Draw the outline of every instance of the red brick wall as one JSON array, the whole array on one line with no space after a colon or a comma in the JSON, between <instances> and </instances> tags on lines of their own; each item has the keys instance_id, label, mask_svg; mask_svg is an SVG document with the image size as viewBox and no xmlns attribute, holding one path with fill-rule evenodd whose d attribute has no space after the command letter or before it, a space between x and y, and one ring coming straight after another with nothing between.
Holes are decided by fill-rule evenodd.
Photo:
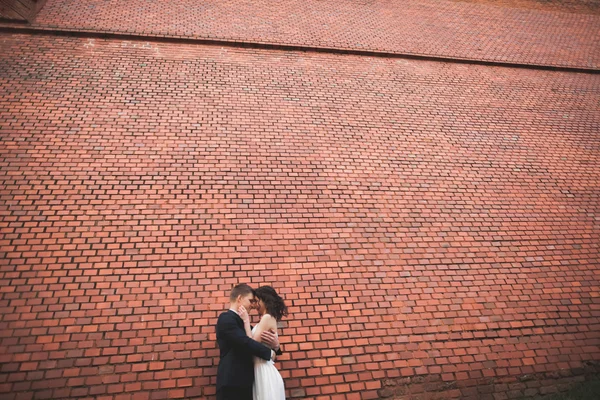
<instances>
[{"instance_id":1,"label":"red brick wall","mask_svg":"<svg viewBox=\"0 0 600 400\"><path fill-rule=\"evenodd\" d=\"M214 325L231 286L238 282L274 285L288 301L291 313L281 331L285 354L277 361L291 398L368 399L428 391L430 397L499 398L545 393L593 373L599 359L599 242L600 148L597 75L323 54L228 48L210 46L4 34L0 46L0 229L0 392L3 399L85 398L114 399L213 398L217 358Z\"/></svg>"}]
</instances>

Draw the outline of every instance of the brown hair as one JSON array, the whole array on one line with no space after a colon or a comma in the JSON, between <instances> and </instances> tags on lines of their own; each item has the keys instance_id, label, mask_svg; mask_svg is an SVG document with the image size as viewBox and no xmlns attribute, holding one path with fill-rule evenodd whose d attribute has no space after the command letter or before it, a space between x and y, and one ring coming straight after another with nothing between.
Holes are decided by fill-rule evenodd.
<instances>
[{"instance_id":1,"label":"brown hair","mask_svg":"<svg viewBox=\"0 0 600 400\"><path fill-rule=\"evenodd\" d=\"M255 292L254 291L249 285L245 284L237 284L232 290L230 296L230 301L232 302L236 300L240 295L245 296L249 294L253 294Z\"/></svg>"},{"instance_id":2,"label":"brown hair","mask_svg":"<svg viewBox=\"0 0 600 400\"><path fill-rule=\"evenodd\" d=\"M254 291L255 296L263 301L265 305L267 313L274 317L279 322L283 317L288 315L287 307L284 302L283 298L279 296L273 287L269 286L262 286Z\"/></svg>"}]
</instances>

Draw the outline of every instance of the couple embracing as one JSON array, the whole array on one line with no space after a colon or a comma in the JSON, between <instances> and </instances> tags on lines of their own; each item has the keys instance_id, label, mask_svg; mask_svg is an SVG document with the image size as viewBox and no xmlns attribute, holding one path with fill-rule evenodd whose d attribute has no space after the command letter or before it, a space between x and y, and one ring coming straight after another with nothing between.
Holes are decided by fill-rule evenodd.
<instances>
[{"instance_id":1,"label":"couple embracing","mask_svg":"<svg viewBox=\"0 0 600 400\"><path fill-rule=\"evenodd\" d=\"M274 364L275 356L281 354L277 331L277 323L283 316L287 315L287 309L283 300L271 286L262 286L255 290L246 284L239 284L232 289L230 296L230 309L219 316L216 328L217 341L220 351L220 360L217 373L217 400L285 400L285 391L283 379ZM259 323L253 329L250 324L249 311L255 308L261 317Z\"/></svg>"}]
</instances>

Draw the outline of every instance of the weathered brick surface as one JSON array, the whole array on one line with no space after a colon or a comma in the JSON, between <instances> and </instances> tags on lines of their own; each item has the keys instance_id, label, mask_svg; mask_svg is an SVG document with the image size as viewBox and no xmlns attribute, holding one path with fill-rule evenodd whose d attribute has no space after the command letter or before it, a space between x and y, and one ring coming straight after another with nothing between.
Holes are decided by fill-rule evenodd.
<instances>
[{"instance_id":1,"label":"weathered brick surface","mask_svg":"<svg viewBox=\"0 0 600 400\"><path fill-rule=\"evenodd\" d=\"M522 8L549 11L589 14L600 15L600 2L597 0L450 0L453 1L457 1L481 3L498 6L514 8Z\"/></svg>"},{"instance_id":2,"label":"weathered brick surface","mask_svg":"<svg viewBox=\"0 0 600 400\"><path fill-rule=\"evenodd\" d=\"M278 363L291 398L364 399L422 393L422 398L501 398L549 392L593 372L600 358L600 225L600 149L599 76L593 75L340 55L226 48L209 46L3 34L0 41L0 392L2 399L86 398L119 399L213 398L217 355L213 325L231 286L241 280L257 285L271 282L289 301L291 314L281 330L286 352Z\"/></svg>"},{"instance_id":3,"label":"weathered brick surface","mask_svg":"<svg viewBox=\"0 0 600 400\"><path fill-rule=\"evenodd\" d=\"M211 1L181 0L177 1L117 0L49 0L36 19L36 26L175 36L309 46L381 51L396 53L517 63L588 68L600 68L600 16L534 10L439 0L422 0L402 2L378 1L334 1L294 0L277 2L269 1Z\"/></svg>"}]
</instances>

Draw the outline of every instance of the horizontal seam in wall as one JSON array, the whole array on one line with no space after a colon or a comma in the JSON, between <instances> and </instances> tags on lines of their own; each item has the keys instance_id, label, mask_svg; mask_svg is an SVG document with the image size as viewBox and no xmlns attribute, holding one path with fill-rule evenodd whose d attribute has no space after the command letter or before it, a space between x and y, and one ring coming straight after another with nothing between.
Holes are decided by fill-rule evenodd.
<instances>
[{"instance_id":1,"label":"horizontal seam in wall","mask_svg":"<svg viewBox=\"0 0 600 400\"><path fill-rule=\"evenodd\" d=\"M344 48L311 46L235 40L198 38L170 35L153 35L81 29L70 29L46 27L36 27L20 25L16 25L1 23L0 32L7 33L18 33L34 35L47 35L124 40L147 41L169 43L180 43L245 48L303 52L309 52L356 55L370 57L407 59L453 63L516 68L596 74L600 73L600 68L593 68L520 62L508 62L489 60L407 53L398 53L370 50L363 50Z\"/></svg>"}]
</instances>

